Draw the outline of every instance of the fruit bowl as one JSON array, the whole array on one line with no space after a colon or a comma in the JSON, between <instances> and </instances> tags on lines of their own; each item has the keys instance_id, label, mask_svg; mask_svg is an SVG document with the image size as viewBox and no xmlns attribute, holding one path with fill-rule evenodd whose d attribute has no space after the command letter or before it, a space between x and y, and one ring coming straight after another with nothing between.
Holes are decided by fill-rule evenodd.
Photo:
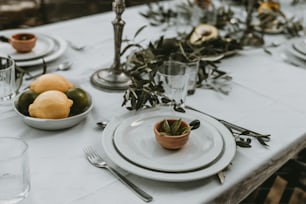
<instances>
[{"instance_id":1,"label":"fruit bowl","mask_svg":"<svg viewBox=\"0 0 306 204\"><path fill-rule=\"evenodd\" d=\"M74 126L81 122L82 120L86 118L88 114L91 110L93 106L92 99L89 93L87 92L86 92L88 96L89 100L89 104L81 113L61 119L46 119L36 118L25 115L18 110L17 106L19 98L26 90L25 91L20 93L14 98L13 103L13 108L14 110L23 121L28 125L32 127L37 129L48 130L57 130L66 129Z\"/></svg>"}]
</instances>

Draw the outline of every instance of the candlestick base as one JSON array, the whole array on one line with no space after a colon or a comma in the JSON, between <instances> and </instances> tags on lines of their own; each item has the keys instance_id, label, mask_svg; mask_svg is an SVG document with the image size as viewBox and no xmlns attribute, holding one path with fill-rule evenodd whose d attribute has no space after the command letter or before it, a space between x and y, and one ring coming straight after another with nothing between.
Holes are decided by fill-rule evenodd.
<instances>
[{"instance_id":1,"label":"candlestick base","mask_svg":"<svg viewBox=\"0 0 306 204\"><path fill-rule=\"evenodd\" d=\"M95 72L93 74L91 77L91 83L98 88L112 90L126 90L131 83L131 81L127 75L126 77L126 74L122 72L119 73L115 71L111 68L104 68L106 69L102 69Z\"/></svg>"}]
</instances>

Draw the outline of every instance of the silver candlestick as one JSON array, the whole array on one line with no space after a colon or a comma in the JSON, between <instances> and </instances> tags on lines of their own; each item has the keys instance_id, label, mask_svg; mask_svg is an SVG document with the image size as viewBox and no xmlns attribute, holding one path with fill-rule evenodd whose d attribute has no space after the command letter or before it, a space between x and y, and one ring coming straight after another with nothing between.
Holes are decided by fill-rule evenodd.
<instances>
[{"instance_id":1,"label":"silver candlestick","mask_svg":"<svg viewBox=\"0 0 306 204\"><path fill-rule=\"evenodd\" d=\"M116 14L116 18L112 22L114 30L114 62L110 68L104 68L97 71L91 76L91 81L93 85L99 88L105 89L116 90L126 90L131 83L131 81L127 75L123 72L122 67L120 61L120 54L121 50L122 38L123 28L125 24L124 20L122 20L121 16L125 9L125 4L124 0L114 0L113 4L113 10Z\"/></svg>"}]
</instances>

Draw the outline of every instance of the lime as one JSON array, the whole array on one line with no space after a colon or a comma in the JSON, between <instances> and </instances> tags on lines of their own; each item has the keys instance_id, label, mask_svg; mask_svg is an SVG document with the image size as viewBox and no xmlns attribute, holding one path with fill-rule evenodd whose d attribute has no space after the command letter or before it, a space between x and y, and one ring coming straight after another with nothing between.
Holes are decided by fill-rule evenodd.
<instances>
[{"instance_id":1,"label":"lime","mask_svg":"<svg viewBox=\"0 0 306 204\"><path fill-rule=\"evenodd\" d=\"M75 115L83 112L85 108L86 108L90 105L90 101L88 96L86 92L83 89L79 88L72 88L66 91L66 95L72 100L73 100L73 104L70 110L70 115Z\"/></svg>"},{"instance_id":2,"label":"lime","mask_svg":"<svg viewBox=\"0 0 306 204\"><path fill-rule=\"evenodd\" d=\"M28 90L26 90L26 91L22 93L19 97L17 105L17 109L23 114L28 116L29 114L28 108L30 104L32 104L35 99L38 95L39 94L32 92L34 91Z\"/></svg>"}]
</instances>

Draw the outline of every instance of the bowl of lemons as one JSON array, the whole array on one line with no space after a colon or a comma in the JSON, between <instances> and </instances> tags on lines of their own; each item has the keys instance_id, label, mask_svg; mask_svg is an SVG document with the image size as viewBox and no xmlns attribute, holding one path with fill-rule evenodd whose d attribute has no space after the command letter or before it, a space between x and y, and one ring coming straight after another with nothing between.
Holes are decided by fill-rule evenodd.
<instances>
[{"instance_id":1,"label":"bowl of lemons","mask_svg":"<svg viewBox=\"0 0 306 204\"><path fill-rule=\"evenodd\" d=\"M41 76L30 84L29 88L18 94L13 101L13 107L16 112L23 120L26 124L37 129L48 130L59 130L73 127L87 117L93 106L92 99L89 93L79 87L77 87L72 83L61 75L50 73Z\"/></svg>"}]
</instances>

